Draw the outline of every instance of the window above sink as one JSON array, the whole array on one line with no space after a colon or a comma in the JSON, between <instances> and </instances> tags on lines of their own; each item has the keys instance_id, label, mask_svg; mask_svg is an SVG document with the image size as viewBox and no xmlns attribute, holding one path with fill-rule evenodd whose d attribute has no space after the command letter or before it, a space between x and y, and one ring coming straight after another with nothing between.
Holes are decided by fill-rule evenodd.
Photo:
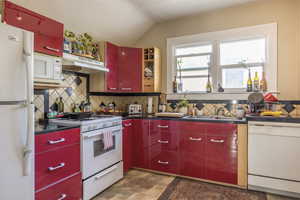
<instances>
[{"instance_id":1,"label":"window above sink","mask_svg":"<svg viewBox=\"0 0 300 200\"><path fill-rule=\"evenodd\" d=\"M268 24L249 27L238 28L224 31L212 32L167 39L167 49L168 57L167 64L168 68L167 79L167 89L168 99L176 99L182 95L194 97L191 99L201 99L213 96L218 96L217 99L223 99L222 96L229 96L225 94L230 94L231 98L235 97L240 99L242 93L243 98L247 98L246 85L248 78L248 70L250 70L252 79L257 71L260 79L264 71L267 82L268 92L277 92L277 23L272 24ZM182 90L175 94L172 92L172 82L176 75L177 82L182 84ZM206 85L208 78L208 74L213 87L213 94L206 94ZM218 93L218 84L221 84L224 89L224 93Z\"/></svg>"}]
</instances>

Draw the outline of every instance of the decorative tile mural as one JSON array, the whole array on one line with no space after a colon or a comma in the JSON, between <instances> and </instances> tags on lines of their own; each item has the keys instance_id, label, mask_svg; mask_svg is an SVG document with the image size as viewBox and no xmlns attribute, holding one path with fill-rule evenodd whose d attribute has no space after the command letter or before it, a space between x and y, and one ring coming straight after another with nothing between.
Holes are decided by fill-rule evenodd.
<instances>
[{"instance_id":1,"label":"decorative tile mural","mask_svg":"<svg viewBox=\"0 0 300 200\"><path fill-rule=\"evenodd\" d=\"M74 104L79 104L83 101L87 101L87 77L79 76L73 73L69 72L65 72L64 74L63 72L63 85L64 85L68 86L65 88L61 88L49 90L49 102L50 108L55 103L56 99L62 97L62 99L64 103L64 112L72 112L72 107L73 109Z\"/></svg>"},{"instance_id":2,"label":"decorative tile mural","mask_svg":"<svg viewBox=\"0 0 300 200\"><path fill-rule=\"evenodd\" d=\"M44 95L34 95L34 99L35 111L35 121L38 121L38 119L43 119L44 117Z\"/></svg>"}]
</instances>

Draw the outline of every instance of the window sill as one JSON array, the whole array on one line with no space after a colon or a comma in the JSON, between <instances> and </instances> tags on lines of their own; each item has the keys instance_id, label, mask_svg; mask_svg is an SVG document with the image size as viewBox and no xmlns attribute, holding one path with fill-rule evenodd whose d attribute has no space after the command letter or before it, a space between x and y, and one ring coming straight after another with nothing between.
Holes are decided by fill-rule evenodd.
<instances>
[{"instance_id":1,"label":"window sill","mask_svg":"<svg viewBox=\"0 0 300 200\"><path fill-rule=\"evenodd\" d=\"M190 100L248 100L249 93L250 94L254 92L214 92L210 93L202 92L192 92L190 93L175 93L177 94L171 93L167 94L167 100L175 100L184 98ZM281 92L267 91L269 92L264 92L264 94L269 93L275 94L279 94Z\"/></svg>"}]
</instances>

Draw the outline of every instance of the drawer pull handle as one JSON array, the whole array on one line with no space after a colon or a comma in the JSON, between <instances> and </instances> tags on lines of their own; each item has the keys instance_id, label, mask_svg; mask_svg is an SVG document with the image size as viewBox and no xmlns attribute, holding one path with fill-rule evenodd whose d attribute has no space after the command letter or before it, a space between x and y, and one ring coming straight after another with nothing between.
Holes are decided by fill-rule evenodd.
<instances>
[{"instance_id":1,"label":"drawer pull handle","mask_svg":"<svg viewBox=\"0 0 300 200\"><path fill-rule=\"evenodd\" d=\"M113 172L114 171L119 167L115 166L114 167L107 171L100 173L97 177L96 175L95 180L98 180L104 176L108 174Z\"/></svg>"},{"instance_id":2,"label":"drawer pull handle","mask_svg":"<svg viewBox=\"0 0 300 200\"><path fill-rule=\"evenodd\" d=\"M62 138L58 140L49 140L48 143L50 144L54 144L61 143L66 141L65 138Z\"/></svg>"},{"instance_id":3,"label":"drawer pull handle","mask_svg":"<svg viewBox=\"0 0 300 200\"><path fill-rule=\"evenodd\" d=\"M166 141L158 140L158 143L164 144L168 144L169 142L170 141Z\"/></svg>"},{"instance_id":4,"label":"drawer pull handle","mask_svg":"<svg viewBox=\"0 0 300 200\"><path fill-rule=\"evenodd\" d=\"M65 163L61 163L57 166L53 167L48 167L49 172L50 171L53 171L64 167L65 165Z\"/></svg>"},{"instance_id":5,"label":"drawer pull handle","mask_svg":"<svg viewBox=\"0 0 300 200\"><path fill-rule=\"evenodd\" d=\"M170 163L168 162L160 161L160 159L158 162L159 164L168 165Z\"/></svg>"},{"instance_id":6,"label":"drawer pull handle","mask_svg":"<svg viewBox=\"0 0 300 200\"><path fill-rule=\"evenodd\" d=\"M109 90L117 90L117 88L109 88Z\"/></svg>"},{"instance_id":7,"label":"drawer pull handle","mask_svg":"<svg viewBox=\"0 0 300 200\"><path fill-rule=\"evenodd\" d=\"M125 127L129 127L133 125L130 123L128 124L124 124Z\"/></svg>"},{"instance_id":8,"label":"drawer pull handle","mask_svg":"<svg viewBox=\"0 0 300 200\"><path fill-rule=\"evenodd\" d=\"M47 46L43 47L48 50L56 52L60 52L60 50L58 49Z\"/></svg>"},{"instance_id":9,"label":"drawer pull handle","mask_svg":"<svg viewBox=\"0 0 300 200\"><path fill-rule=\"evenodd\" d=\"M161 128L169 128L169 126L165 126L159 125L156 127Z\"/></svg>"},{"instance_id":10,"label":"drawer pull handle","mask_svg":"<svg viewBox=\"0 0 300 200\"><path fill-rule=\"evenodd\" d=\"M197 138L189 137L189 140L194 141L202 141L202 138Z\"/></svg>"},{"instance_id":11,"label":"drawer pull handle","mask_svg":"<svg viewBox=\"0 0 300 200\"><path fill-rule=\"evenodd\" d=\"M224 143L224 140L220 140L210 139L211 142L216 143Z\"/></svg>"},{"instance_id":12,"label":"drawer pull handle","mask_svg":"<svg viewBox=\"0 0 300 200\"><path fill-rule=\"evenodd\" d=\"M68 196L65 194L63 194L60 196L61 197L56 200L62 200L66 198Z\"/></svg>"},{"instance_id":13,"label":"drawer pull handle","mask_svg":"<svg viewBox=\"0 0 300 200\"><path fill-rule=\"evenodd\" d=\"M121 90L132 90L132 88L121 88Z\"/></svg>"}]
</instances>

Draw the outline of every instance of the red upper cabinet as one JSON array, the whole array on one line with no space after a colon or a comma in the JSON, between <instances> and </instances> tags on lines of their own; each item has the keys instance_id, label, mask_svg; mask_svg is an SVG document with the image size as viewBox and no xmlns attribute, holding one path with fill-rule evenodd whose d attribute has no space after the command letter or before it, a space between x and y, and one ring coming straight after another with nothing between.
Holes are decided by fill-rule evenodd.
<instances>
[{"instance_id":1,"label":"red upper cabinet","mask_svg":"<svg viewBox=\"0 0 300 200\"><path fill-rule=\"evenodd\" d=\"M55 56L62 56L63 52L63 37L64 26L63 24L41 15L19 6L8 1L4 1L4 12L3 21L8 24L14 26L30 31L35 32L34 47L34 51Z\"/></svg>"},{"instance_id":2,"label":"red upper cabinet","mask_svg":"<svg viewBox=\"0 0 300 200\"><path fill-rule=\"evenodd\" d=\"M119 50L119 83L120 91L123 92L141 92L142 90L142 59L142 49L138 48L121 47Z\"/></svg>"},{"instance_id":3,"label":"red upper cabinet","mask_svg":"<svg viewBox=\"0 0 300 200\"><path fill-rule=\"evenodd\" d=\"M119 47L111 43L107 42L105 46L105 64L109 71L110 72L106 73L106 91L109 92L115 92L119 90L118 72L119 62L118 64L119 54Z\"/></svg>"},{"instance_id":4,"label":"red upper cabinet","mask_svg":"<svg viewBox=\"0 0 300 200\"><path fill-rule=\"evenodd\" d=\"M124 120L123 123L123 168L125 173L131 168L133 167L133 130L132 128L133 124L132 120Z\"/></svg>"},{"instance_id":5,"label":"red upper cabinet","mask_svg":"<svg viewBox=\"0 0 300 200\"><path fill-rule=\"evenodd\" d=\"M237 125L231 124L208 124L207 127L206 150L205 163L205 175L206 179L233 184L237 184Z\"/></svg>"}]
</instances>

